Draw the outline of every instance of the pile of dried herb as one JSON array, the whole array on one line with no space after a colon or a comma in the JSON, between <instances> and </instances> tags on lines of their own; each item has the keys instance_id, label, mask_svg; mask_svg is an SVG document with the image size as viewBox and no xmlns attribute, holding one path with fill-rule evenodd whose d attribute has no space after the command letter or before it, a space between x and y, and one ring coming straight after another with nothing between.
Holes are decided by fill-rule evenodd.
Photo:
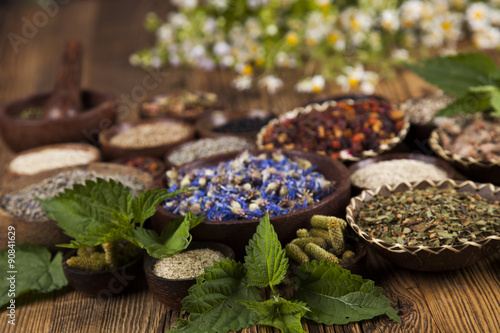
<instances>
[{"instance_id":1,"label":"pile of dried herb","mask_svg":"<svg viewBox=\"0 0 500 333\"><path fill-rule=\"evenodd\" d=\"M489 201L476 194L464 192L458 192L451 187L444 189L429 188L424 190L414 190L393 194L389 196L377 196L365 204L360 211L358 217L358 223L362 229L372 237L381 239L388 243L397 243L409 246L423 246L436 247L444 245L458 245L468 241L477 241L496 234L500 234L500 207L498 201Z\"/></svg>"}]
</instances>

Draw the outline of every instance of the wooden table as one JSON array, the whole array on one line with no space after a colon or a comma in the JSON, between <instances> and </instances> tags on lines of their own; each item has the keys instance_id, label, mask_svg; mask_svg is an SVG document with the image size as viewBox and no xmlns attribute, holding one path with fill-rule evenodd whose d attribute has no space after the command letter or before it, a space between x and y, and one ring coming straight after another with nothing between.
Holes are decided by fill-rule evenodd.
<instances>
[{"instance_id":1,"label":"wooden table","mask_svg":"<svg viewBox=\"0 0 500 333\"><path fill-rule=\"evenodd\" d=\"M271 99L265 92L254 90L241 94L230 88L228 83L234 74L226 72L205 73L183 69L164 69L158 86L144 94L143 81L148 73L140 69L131 67L128 62L129 54L153 43L153 37L143 30L143 20L147 12L166 13L170 5L168 0L66 0L47 14L38 4L17 6L0 4L0 104L34 93L51 90L64 41L74 38L80 39L85 46L83 86L115 92L121 103L128 103L130 111L122 115L124 119L136 119L137 105L148 96L178 88L210 90L220 94L224 105L229 108L267 108L279 114L314 97L295 93L291 85L293 80L285 80L285 88ZM500 254L465 269L441 273L412 272L394 266L370 253L370 267L365 276L376 281L402 317L402 325L384 318L349 325L328 327L304 320L304 329L310 332L499 332L500 328ZM164 332L180 315L169 310L153 298L142 280L140 287L125 295L113 298L106 302L84 296L68 287L56 292L44 295L26 294L17 301L16 328L8 324L5 310L0 311L0 332ZM401 71L396 78L379 83L377 93L386 96L395 102L429 93L433 88L411 73ZM0 176L12 152L0 142ZM267 327L253 327L243 332L271 332L278 331ZM339 92L329 87L324 95ZM35 29L29 29L27 22L36 23ZM285 77L294 78L296 74L286 72ZM499 54L491 54L498 61Z\"/></svg>"}]
</instances>

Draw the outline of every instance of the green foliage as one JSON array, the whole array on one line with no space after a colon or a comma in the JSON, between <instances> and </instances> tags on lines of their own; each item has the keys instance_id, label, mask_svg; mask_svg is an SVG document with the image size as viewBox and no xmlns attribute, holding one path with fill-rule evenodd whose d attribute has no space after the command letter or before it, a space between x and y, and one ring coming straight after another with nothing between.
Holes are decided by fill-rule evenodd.
<instances>
[{"instance_id":1,"label":"green foliage","mask_svg":"<svg viewBox=\"0 0 500 333\"><path fill-rule=\"evenodd\" d=\"M261 223L258 225L256 233L247 246L246 249L247 254L244 265L247 271L248 278L253 285L259 287L266 287L280 284L283 280L286 274L288 266L288 259L269 220L269 216L267 215L261 219Z\"/></svg>"},{"instance_id":2,"label":"green foliage","mask_svg":"<svg viewBox=\"0 0 500 333\"><path fill-rule=\"evenodd\" d=\"M70 244L60 246L73 248L90 247L120 240L126 240L146 250L153 257L169 256L179 252L186 248L192 239L188 231L203 220L190 214L172 224L159 236L153 232L142 228L144 221L155 213L156 206L166 199L180 192L170 192L166 189L157 188L144 192L133 198L130 189L112 180L108 181L97 179L97 181L88 181L83 185L76 185L55 197L40 201L43 209L51 219L55 220L68 236L74 238Z\"/></svg>"},{"instance_id":3,"label":"green foliage","mask_svg":"<svg viewBox=\"0 0 500 333\"><path fill-rule=\"evenodd\" d=\"M492 60L484 54L478 53L470 53L453 56L443 57L438 57L422 61L421 65L408 65L409 68L428 82L438 87L446 93L457 97L457 100L449 105L438 113L438 116L452 116L457 114L487 111L493 110L496 114L500 116L500 70Z\"/></svg>"},{"instance_id":4,"label":"green foliage","mask_svg":"<svg viewBox=\"0 0 500 333\"><path fill-rule=\"evenodd\" d=\"M43 293L47 293L61 288L67 285L67 281L64 275L62 267L62 253L58 253L52 258L50 251L42 246L24 243L0 250L0 270L2 273L2 279L0 279L0 306L7 304L10 300L20 295L30 291ZM10 279L11 275L15 275L15 292L10 289ZM9 262L8 251L15 252L14 262ZM8 273L12 271L17 273Z\"/></svg>"},{"instance_id":5,"label":"green foliage","mask_svg":"<svg viewBox=\"0 0 500 333\"><path fill-rule=\"evenodd\" d=\"M292 296L292 300L285 300L271 288L283 281L288 267L288 261L267 215L260 222L256 232L246 248L247 255L244 264L227 259L219 262L214 262L213 266L205 268L205 272L196 279L196 284L189 289L189 295L182 301L183 311L191 313L188 320L181 319L173 325L178 331L191 333L204 332L218 332L237 331L255 325L267 325L275 327L284 332L304 332L300 321L304 317L329 325L340 324L372 318L386 313L391 319L401 322L395 311L389 306L390 302L382 293L382 289L375 286L373 281L365 280L335 264L323 261L314 261L301 266L301 270L297 277L298 291ZM272 298L262 302L260 288L269 287L273 293Z\"/></svg>"}]
</instances>

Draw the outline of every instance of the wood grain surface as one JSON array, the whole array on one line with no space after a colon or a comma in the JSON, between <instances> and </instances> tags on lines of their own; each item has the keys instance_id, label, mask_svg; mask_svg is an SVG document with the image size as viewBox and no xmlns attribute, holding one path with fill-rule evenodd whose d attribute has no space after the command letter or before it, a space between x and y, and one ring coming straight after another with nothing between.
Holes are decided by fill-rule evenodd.
<instances>
[{"instance_id":1,"label":"wood grain surface","mask_svg":"<svg viewBox=\"0 0 500 333\"><path fill-rule=\"evenodd\" d=\"M35 30L25 35L25 22L41 16L43 9L34 2L13 3L18 1L0 1L0 104L31 94L48 91L53 87L61 52L65 41L78 38L84 46L82 87L114 92L122 106L121 121L137 119L137 106L151 95L182 88L209 90L219 94L225 107L229 109L256 108L270 109L277 114L304 103L316 96L295 93L292 84L298 73L284 72L285 88L272 97L260 90L239 93L228 86L233 74L229 72L217 71L208 73L186 69L163 69L157 87L144 93L143 80L151 73L129 66L128 55L153 43L154 37L143 30L143 20L147 12L154 11L164 16L171 6L168 0L72 0L60 5L56 13L39 22ZM398 324L385 317L343 326L326 326L304 321L304 330L317 333L350 332L500 332L500 258L499 254L470 267L452 272L436 273L413 272L393 266L384 260L370 253L368 269L364 277L373 279L384 291L402 318L402 324ZM5 309L0 310L0 332L165 332L180 315L168 310L148 292L145 279L129 293L105 301L84 296L68 287L50 294L27 294L20 297L16 304L16 327L8 324ZM385 80L379 84L376 93L385 96L394 102L424 95L435 89L410 72L400 71L395 78ZM14 154L0 141L0 176L4 174L6 163ZM279 332L269 327L252 327L242 332ZM13 34L22 37L21 42L13 46L9 38ZM324 96L340 92L333 87L327 87ZM500 64L500 54L490 51L491 56ZM0 237L6 237L7 230L0 230Z\"/></svg>"}]
</instances>

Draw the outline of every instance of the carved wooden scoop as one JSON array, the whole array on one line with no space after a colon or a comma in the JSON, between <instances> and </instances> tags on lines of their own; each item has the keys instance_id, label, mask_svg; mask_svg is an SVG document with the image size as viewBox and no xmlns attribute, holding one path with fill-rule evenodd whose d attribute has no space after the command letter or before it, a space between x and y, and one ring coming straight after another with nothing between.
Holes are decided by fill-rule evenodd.
<instances>
[{"instance_id":1,"label":"carved wooden scoop","mask_svg":"<svg viewBox=\"0 0 500 333\"><path fill-rule=\"evenodd\" d=\"M82 48L80 42L76 41L72 41L66 44L62 57L60 66L54 91L44 107L44 118L49 119L56 119L76 116L83 109L80 94L82 59Z\"/></svg>"}]
</instances>

